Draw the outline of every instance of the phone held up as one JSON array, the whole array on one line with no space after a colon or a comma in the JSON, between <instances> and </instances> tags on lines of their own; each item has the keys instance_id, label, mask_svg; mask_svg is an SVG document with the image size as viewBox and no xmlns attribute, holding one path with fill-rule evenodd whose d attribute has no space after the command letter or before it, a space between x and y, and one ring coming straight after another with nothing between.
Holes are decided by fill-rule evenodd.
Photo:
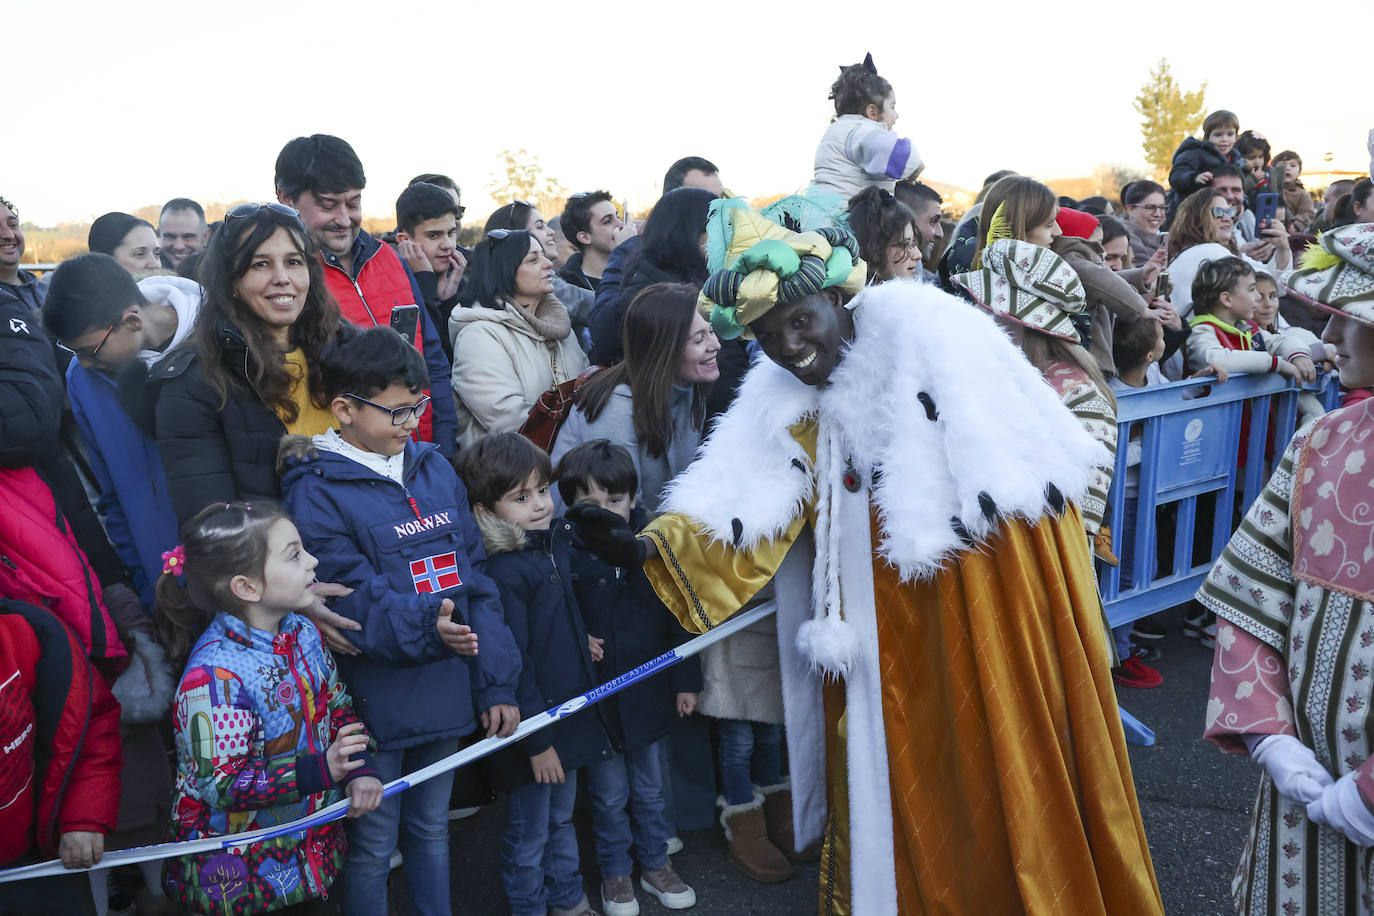
<instances>
[{"instance_id":1,"label":"phone held up","mask_svg":"<svg viewBox=\"0 0 1374 916\"><path fill-rule=\"evenodd\" d=\"M1278 194L1273 192L1258 192L1256 196L1256 203L1255 214L1257 231L1262 231L1269 228L1277 216Z\"/></svg>"},{"instance_id":2,"label":"phone held up","mask_svg":"<svg viewBox=\"0 0 1374 916\"><path fill-rule=\"evenodd\" d=\"M418 330L419 312L419 306L413 304L393 307L389 322L391 328L399 333L411 347L415 345Z\"/></svg>"}]
</instances>

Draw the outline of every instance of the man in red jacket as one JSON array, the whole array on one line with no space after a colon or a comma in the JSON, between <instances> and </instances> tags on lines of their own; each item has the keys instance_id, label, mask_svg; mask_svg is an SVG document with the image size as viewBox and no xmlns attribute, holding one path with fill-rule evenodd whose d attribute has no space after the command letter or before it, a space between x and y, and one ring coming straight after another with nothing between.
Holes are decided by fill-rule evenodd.
<instances>
[{"instance_id":1,"label":"man in red jacket","mask_svg":"<svg viewBox=\"0 0 1374 916\"><path fill-rule=\"evenodd\" d=\"M361 199L366 180L361 161L347 142L335 136L319 134L292 139L280 152L275 165L275 189L279 201L297 209L306 228L319 250L327 285L347 320L362 327L391 324L408 337L425 357L431 385L424 393L432 398L431 409L420 421L419 439L435 443L445 457L454 457L457 443L457 419L450 379L451 369L439 337L449 329L435 327L424 305L423 294L412 272L396 252L361 229ZM392 320L393 309L415 306L415 316L404 329Z\"/></svg>"},{"instance_id":2,"label":"man in red jacket","mask_svg":"<svg viewBox=\"0 0 1374 916\"><path fill-rule=\"evenodd\" d=\"M18 864L21 860L59 855L68 868L88 868L100 862L104 849L104 835L115 828L119 801L119 777L122 761L119 731L120 706L100 676L95 672L74 632L48 611L30 604L0 599L0 868ZM39 879L0 886L0 914L42 912L50 914L85 911L90 891L84 876L73 876L68 887L68 879Z\"/></svg>"}]
</instances>

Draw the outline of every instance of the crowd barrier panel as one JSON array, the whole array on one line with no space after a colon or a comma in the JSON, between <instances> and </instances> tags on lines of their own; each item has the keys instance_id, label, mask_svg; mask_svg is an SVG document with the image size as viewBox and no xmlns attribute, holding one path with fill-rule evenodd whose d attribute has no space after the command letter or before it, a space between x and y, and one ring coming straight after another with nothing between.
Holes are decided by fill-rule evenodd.
<instances>
[{"instance_id":1,"label":"crowd barrier panel","mask_svg":"<svg viewBox=\"0 0 1374 916\"><path fill-rule=\"evenodd\" d=\"M512 735L506 738L487 738L423 768L385 784L382 797L389 797L451 770L467 765L664 670L774 613L776 603L766 602L730 618L703 634L581 695L523 721ZM100 870L185 855L250 846L277 837L300 833L309 828L342 819L350 806L350 799L345 798L313 814L290 822L236 834L207 837L195 840L136 847L106 852L94 869L66 869L58 859L0 871L0 884L83 871Z\"/></svg>"},{"instance_id":2,"label":"crowd barrier panel","mask_svg":"<svg viewBox=\"0 0 1374 916\"><path fill-rule=\"evenodd\" d=\"M1122 565L1117 569L1098 563L1099 583L1109 626L1116 627L1191 600L1230 537L1236 524L1260 492L1298 426L1298 396L1314 392L1328 411L1339 406L1339 386L1334 374L1321 375L1315 384L1300 387L1277 374L1232 375L1224 384L1211 379L1188 380L1117 393L1118 436L1115 467L1107 505L1113 548ZM1172 507L1173 533L1168 568L1160 568L1160 508ZM1154 744L1154 732L1122 709L1128 740L1143 745ZM1128 472L1128 451L1133 438L1140 444L1140 462ZM1243 418L1249 416L1244 467L1239 463ZM1128 527L1127 486L1136 491Z\"/></svg>"}]
</instances>

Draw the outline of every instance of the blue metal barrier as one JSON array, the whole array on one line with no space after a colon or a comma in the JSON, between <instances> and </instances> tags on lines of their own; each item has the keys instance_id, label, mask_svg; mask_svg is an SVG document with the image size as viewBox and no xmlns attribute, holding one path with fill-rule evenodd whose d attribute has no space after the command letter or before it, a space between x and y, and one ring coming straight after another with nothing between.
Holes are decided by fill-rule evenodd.
<instances>
[{"instance_id":1,"label":"blue metal barrier","mask_svg":"<svg viewBox=\"0 0 1374 916\"><path fill-rule=\"evenodd\" d=\"M1238 512L1243 515L1267 481L1270 472L1297 428L1298 398L1306 390L1315 393L1328 411L1339 405L1339 388L1335 376L1321 376L1316 384L1300 388L1275 374L1233 376L1225 384L1201 378L1117 393L1118 444L1107 508L1115 554L1123 561L1119 569L1099 564L1099 584L1110 627L1115 627L1190 600L1230 538ZM1172 561L1167 568L1157 570L1160 508L1173 506ZM1122 710L1129 741L1146 745L1154 744L1153 732ZM1139 481L1128 481L1128 453L1134 435L1141 446L1140 462L1129 473ZM1239 466L1242 418L1249 415L1245 466ZM1135 490L1131 529L1126 531L1128 484ZM1201 521L1209 528L1198 533L1200 497L1205 500Z\"/></svg>"}]
</instances>

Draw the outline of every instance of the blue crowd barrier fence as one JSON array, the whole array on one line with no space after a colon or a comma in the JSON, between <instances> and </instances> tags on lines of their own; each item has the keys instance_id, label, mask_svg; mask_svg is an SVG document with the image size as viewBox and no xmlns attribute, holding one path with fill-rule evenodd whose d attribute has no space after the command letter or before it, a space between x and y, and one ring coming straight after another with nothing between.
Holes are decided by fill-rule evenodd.
<instances>
[{"instance_id":1,"label":"blue crowd barrier fence","mask_svg":"<svg viewBox=\"0 0 1374 916\"><path fill-rule=\"evenodd\" d=\"M1315 394L1327 411L1339 406L1339 387L1335 375L1321 375L1315 384L1299 387L1278 375L1233 375L1226 383L1201 378L1117 393L1118 437L1115 468L1108 500L1108 519L1120 568L1099 564L1099 583L1109 625L1115 627L1189 601L1226 545L1237 522L1257 496L1297 428L1300 395ZM1122 709L1128 740L1147 745L1155 743L1152 731ZM1132 444L1140 444L1139 464L1128 463ZM1243 432L1245 463L1240 461Z\"/></svg>"}]
</instances>

